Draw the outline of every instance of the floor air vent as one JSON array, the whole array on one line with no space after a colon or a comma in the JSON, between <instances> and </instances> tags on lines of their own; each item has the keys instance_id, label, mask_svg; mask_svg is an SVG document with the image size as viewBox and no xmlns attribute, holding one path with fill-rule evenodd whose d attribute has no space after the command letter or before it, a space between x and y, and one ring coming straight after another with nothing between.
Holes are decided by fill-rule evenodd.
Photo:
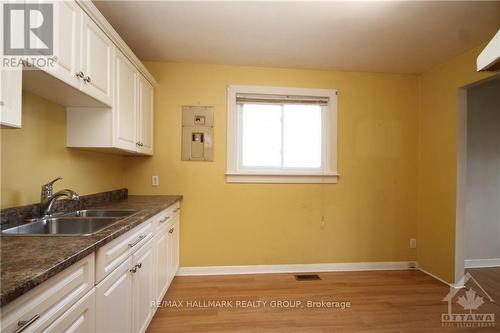
<instances>
[{"instance_id":1,"label":"floor air vent","mask_svg":"<svg viewBox=\"0 0 500 333\"><path fill-rule=\"evenodd\" d=\"M321 280L319 276L320 275L314 274L302 274L298 275L294 275L295 279L298 281L304 281L317 280Z\"/></svg>"}]
</instances>

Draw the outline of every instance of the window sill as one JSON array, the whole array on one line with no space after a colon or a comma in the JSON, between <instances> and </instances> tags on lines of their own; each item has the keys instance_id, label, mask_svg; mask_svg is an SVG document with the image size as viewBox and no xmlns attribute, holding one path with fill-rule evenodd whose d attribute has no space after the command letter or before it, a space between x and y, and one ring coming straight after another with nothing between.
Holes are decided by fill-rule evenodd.
<instances>
[{"instance_id":1,"label":"window sill","mask_svg":"<svg viewBox=\"0 0 500 333\"><path fill-rule=\"evenodd\" d=\"M231 172L226 172L226 183L284 183L307 184L334 184L338 182L339 176L338 174L284 174L262 173L253 173Z\"/></svg>"}]
</instances>

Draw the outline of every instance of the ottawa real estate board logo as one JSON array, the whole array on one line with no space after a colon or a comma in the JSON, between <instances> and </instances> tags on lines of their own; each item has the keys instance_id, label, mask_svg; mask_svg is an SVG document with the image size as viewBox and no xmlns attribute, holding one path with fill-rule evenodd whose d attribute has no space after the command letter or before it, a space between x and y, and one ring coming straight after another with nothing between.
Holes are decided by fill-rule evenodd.
<instances>
[{"instance_id":1,"label":"ottawa real estate board logo","mask_svg":"<svg viewBox=\"0 0 500 333\"><path fill-rule=\"evenodd\" d=\"M487 301L494 302L491 297L472 276L470 273L466 273L460 284L466 287L459 289L450 287L450 291L442 301L448 302L448 309L447 313L443 313L441 317L442 327L448 327L495 327L495 313L482 313L479 309L485 302L485 297Z\"/></svg>"},{"instance_id":2,"label":"ottawa real estate board logo","mask_svg":"<svg viewBox=\"0 0 500 333\"><path fill-rule=\"evenodd\" d=\"M55 60L53 56L54 44L54 17L53 4L49 3L10 3L2 1L3 20L2 48L3 46L2 63L3 68L13 67L17 67L22 64L26 66L33 65L40 67L50 66Z\"/></svg>"}]
</instances>

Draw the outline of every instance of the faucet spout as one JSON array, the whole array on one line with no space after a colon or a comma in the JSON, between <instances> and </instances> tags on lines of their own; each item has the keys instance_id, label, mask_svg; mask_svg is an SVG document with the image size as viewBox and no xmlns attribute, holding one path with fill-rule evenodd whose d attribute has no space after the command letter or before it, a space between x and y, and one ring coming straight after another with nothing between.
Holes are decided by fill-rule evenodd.
<instances>
[{"instance_id":1,"label":"faucet spout","mask_svg":"<svg viewBox=\"0 0 500 333\"><path fill-rule=\"evenodd\" d=\"M42 214L45 216L51 216L54 208L54 204L57 200L58 198L62 197L66 197L70 200L79 200L79 195L75 192L72 190L68 189L64 189L64 190L59 191L41 201L41 208Z\"/></svg>"}]
</instances>

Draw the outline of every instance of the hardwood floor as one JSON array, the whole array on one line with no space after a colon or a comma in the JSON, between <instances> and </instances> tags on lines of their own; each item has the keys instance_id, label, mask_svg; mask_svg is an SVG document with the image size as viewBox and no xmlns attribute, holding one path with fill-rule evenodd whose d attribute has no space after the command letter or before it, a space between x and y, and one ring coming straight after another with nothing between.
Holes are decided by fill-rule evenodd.
<instances>
[{"instance_id":1,"label":"hardwood floor","mask_svg":"<svg viewBox=\"0 0 500 333\"><path fill-rule=\"evenodd\" d=\"M482 268L466 269L474 278L489 295L493 300L496 304L500 305L500 267L494 267L492 268Z\"/></svg>"},{"instance_id":2,"label":"hardwood floor","mask_svg":"<svg viewBox=\"0 0 500 333\"><path fill-rule=\"evenodd\" d=\"M496 317L496 327L467 329L454 327L442 328L441 314L447 312L447 303L442 301L449 291L448 286L419 271L373 271L371 272L350 272L318 273L322 280L304 281L296 281L293 274L274 274L186 277L176 277L164 299L168 306L159 308L148 329L148 333L171 332L477 332L498 332L500 324L500 306L487 301L476 311L483 313L494 313ZM329 308L309 307L307 301L327 301L350 302L350 307L340 308ZM244 308L242 301L262 301L251 307ZM460 305L453 304L453 313L465 313ZM226 307L220 302L204 308L208 301L226 301ZM277 300L293 302L278 304ZM299 307L286 307L293 304Z\"/></svg>"}]
</instances>

